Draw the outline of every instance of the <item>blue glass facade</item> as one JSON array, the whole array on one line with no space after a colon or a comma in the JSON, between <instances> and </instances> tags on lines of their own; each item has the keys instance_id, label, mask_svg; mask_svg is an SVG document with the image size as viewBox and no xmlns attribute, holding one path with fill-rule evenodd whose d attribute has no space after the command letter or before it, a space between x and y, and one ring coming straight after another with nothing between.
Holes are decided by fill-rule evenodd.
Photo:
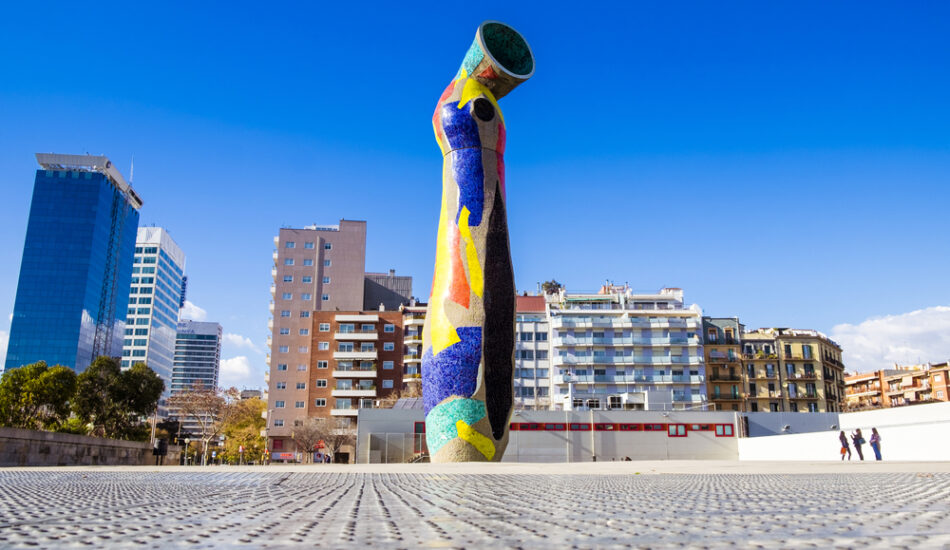
<instances>
[{"instance_id":1,"label":"blue glass facade","mask_svg":"<svg viewBox=\"0 0 950 550\"><path fill-rule=\"evenodd\" d=\"M139 213L126 196L103 173L77 170L37 170L5 365L9 369L41 360L83 371L98 355L121 356Z\"/></svg>"}]
</instances>

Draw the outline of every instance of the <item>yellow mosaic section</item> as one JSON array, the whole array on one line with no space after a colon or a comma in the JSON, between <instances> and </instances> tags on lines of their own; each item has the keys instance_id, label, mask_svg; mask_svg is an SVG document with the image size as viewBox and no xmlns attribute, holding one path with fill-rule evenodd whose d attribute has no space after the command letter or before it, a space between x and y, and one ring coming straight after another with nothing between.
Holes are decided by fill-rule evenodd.
<instances>
[{"instance_id":1,"label":"yellow mosaic section","mask_svg":"<svg viewBox=\"0 0 950 550\"><path fill-rule=\"evenodd\" d=\"M463 420L456 421L456 428L460 438L474 446L486 459L490 460L494 457L496 450L493 441L475 430Z\"/></svg>"}]
</instances>

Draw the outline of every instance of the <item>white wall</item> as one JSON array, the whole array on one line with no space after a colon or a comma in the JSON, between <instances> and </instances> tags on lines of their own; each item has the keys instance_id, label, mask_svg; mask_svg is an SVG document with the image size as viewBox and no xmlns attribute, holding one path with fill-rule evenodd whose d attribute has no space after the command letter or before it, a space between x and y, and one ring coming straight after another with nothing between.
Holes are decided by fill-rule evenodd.
<instances>
[{"instance_id":1,"label":"white wall","mask_svg":"<svg viewBox=\"0 0 950 550\"><path fill-rule=\"evenodd\" d=\"M838 430L800 434L793 434L739 439L739 460L783 460L806 461L840 460L839 430L843 429L849 437L854 429L861 428L865 439L869 441L872 427L876 427L881 435L881 447L883 459L897 461L941 461L950 460L950 403L931 404L840 414L839 420L841 424ZM866 460L875 460L870 444L862 446ZM858 460L857 454L851 444L852 460Z\"/></svg>"}]
</instances>

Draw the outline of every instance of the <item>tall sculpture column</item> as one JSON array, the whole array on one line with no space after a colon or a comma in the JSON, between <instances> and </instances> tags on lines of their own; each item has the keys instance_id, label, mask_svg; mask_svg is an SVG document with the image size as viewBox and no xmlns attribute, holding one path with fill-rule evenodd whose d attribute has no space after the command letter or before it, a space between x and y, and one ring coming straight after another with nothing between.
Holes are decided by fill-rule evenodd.
<instances>
[{"instance_id":1,"label":"tall sculpture column","mask_svg":"<svg viewBox=\"0 0 950 550\"><path fill-rule=\"evenodd\" d=\"M509 246L506 212L504 161L506 126L497 101L534 73L534 59L529 46L519 33L501 22L482 22L455 78L442 93L433 117L434 131L444 157L441 213L438 229L434 279L423 334L422 375L427 444L432 462L500 461L508 442L508 426L512 411L515 324L515 289Z\"/></svg>"}]
</instances>

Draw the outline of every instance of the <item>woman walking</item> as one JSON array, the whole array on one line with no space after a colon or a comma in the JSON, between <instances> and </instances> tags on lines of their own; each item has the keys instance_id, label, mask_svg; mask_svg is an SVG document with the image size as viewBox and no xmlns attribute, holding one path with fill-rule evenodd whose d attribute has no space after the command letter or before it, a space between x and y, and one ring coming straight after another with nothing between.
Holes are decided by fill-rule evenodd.
<instances>
[{"instance_id":1,"label":"woman walking","mask_svg":"<svg viewBox=\"0 0 950 550\"><path fill-rule=\"evenodd\" d=\"M860 460L864 461L862 446L866 442L864 438L860 429L858 429L852 433L851 438L856 450Z\"/></svg>"},{"instance_id":2,"label":"woman walking","mask_svg":"<svg viewBox=\"0 0 950 550\"><path fill-rule=\"evenodd\" d=\"M840 452L841 456L841 460L844 461L846 453L849 461L851 460L851 452L847 437L844 431L842 430L839 435L839 439L841 443L841 448Z\"/></svg>"},{"instance_id":3,"label":"woman walking","mask_svg":"<svg viewBox=\"0 0 950 550\"><path fill-rule=\"evenodd\" d=\"M879 434L876 428L872 428L872 434L869 442L873 450L877 461L881 461L882 459L880 444L881 439Z\"/></svg>"}]
</instances>

